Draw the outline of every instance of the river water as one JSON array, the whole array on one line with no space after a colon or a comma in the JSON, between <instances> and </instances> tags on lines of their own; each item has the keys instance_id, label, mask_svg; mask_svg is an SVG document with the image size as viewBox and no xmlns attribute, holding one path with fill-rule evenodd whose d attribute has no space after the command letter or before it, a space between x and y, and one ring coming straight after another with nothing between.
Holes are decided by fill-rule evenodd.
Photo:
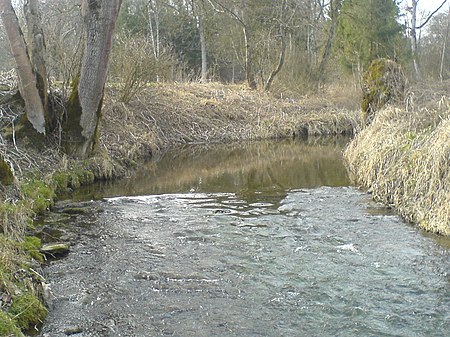
<instances>
[{"instance_id":1,"label":"river water","mask_svg":"<svg viewBox=\"0 0 450 337\"><path fill-rule=\"evenodd\" d=\"M97 185L57 205L55 212L43 220L44 230L72 243L71 251L67 257L49 262L45 270L50 287L50 314L41 331L41 336L252 336L448 336L450 324L449 240L424 234L402 221L393 213L370 200L370 196L350 185L341 158L342 144L338 142L311 144L291 141L183 147L166 154L160 161L148 164L131 177L112 184Z\"/></svg>"}]
</instances>

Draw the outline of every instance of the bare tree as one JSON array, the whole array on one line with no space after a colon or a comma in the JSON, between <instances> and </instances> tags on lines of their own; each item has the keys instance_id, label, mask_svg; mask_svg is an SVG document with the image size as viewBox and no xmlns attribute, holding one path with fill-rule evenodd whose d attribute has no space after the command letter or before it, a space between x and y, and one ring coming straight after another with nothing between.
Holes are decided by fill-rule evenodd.
<instances>
[{"instance_id":1,"label":"bare tree","mask_svg":"<svg viewBox=\"0 0 450 337\"><path fill-rule=\"evenodd\" d=\"M409 34L413 65L414 69L415 76L419 79L421 75L417 56L418 52L417 31L418 30L422 29L439 10L443 7L447 0L443 0L440 6L437 7L437 9L430 13L424 21L423 23L418 26L417 23L417 6L420 0L408 0L408 5L407 9L409 14Z\"/></svg>"},{"instance_id":2,"label":"bare tree","mask_svg":"<svg viewBox=\"0 0 450 337\"><path fill-rule=\"evenodd\" d=\"M29 122L38 133L45 134L45 113L44 106L39 93L36 79L31 62L28 56L25 42L17 17L10 0L0 0L0 10L1 16L7 35L14 58L16 63L19 80L19 89L25 103L26 115Z\"/></svg>"},{"instance_id":3,"label":"bare tree","mask_svg":"<svg viewBox=\"0 0 450 337\"><path fill-rule=\"evenodd\" d=\"M215 10L226 13L235 20L241 25L244 37L245 52L244 63L244 69L247 83L252 90L257 88L254 71L253 60L253 47L251 32L249 25L249 7L248 0L240 0L240 4L239 7L234 7L228 6L221 0L210 0L210 3L220 8Z\"/></svg>"},{"instance_id":4,"label":"bare tree","mask_svg":"<svg viewBox=\"0 0 450 337\"><path fill-rule=\"evenodd\" d=\"M287 11L287 1L283 0L280 7L278 20L278 36L280 40L280 50L278 63L276 67L270 74L265 84L264 89L265 91L269 91L271 87L272 83L276 76L281 70L285 62L286 52L286 39L285 34L287 23L285 20L285 18Z\"/></svg>"},{"instance_id":5,"label":"bare tree","mask_svg":"<svg viewBox=\"0 0 450 337\"><path fill-rule=\"evenodd\" d=\"M329 16L331 21L326 43L318 69L317 76L319 87L323 81L324 73L327 65L330 59L337 31L339 17L340 11L344 0L330 0L329 7Z\"/></svg>"}]
</instances>

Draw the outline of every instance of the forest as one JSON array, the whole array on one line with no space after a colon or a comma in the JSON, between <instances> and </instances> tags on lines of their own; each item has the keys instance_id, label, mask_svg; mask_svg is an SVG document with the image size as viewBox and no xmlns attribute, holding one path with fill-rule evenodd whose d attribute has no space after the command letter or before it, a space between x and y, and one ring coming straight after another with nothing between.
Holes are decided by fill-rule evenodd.
<instances>
[{"instance_id":1,"label":"forest","mask_svg":"<svg viewBox=\"0 0 450 337\"><path fill-rule=\"evenodd\" d=\"M124 0L117 18L112 56L108 81L122 85L122 99L126 102L139 87L148 82L216 81L228 83L247 82L251 88L270 90L279 95L285 92L305 93L320 91L326 84L356 82L372 60L382 57L393 59L399 62L412 80L446 81L449 77L450 62L447 49L449 30L448 11L444 0L436 13L420 10L421 1L341 0L279 0ZM74 78L81 61L83 32L80 2L48 0L39 4L41 30L45 40L46 66L49 79L54 83L62 83L66 88ZM0 38L1 43L0 66L4 72L14 67L4 28ZM21 22L25 22L20 2L16 11ZM21 30L28 31L24 23Z\"/></svg>"}]
</instances>

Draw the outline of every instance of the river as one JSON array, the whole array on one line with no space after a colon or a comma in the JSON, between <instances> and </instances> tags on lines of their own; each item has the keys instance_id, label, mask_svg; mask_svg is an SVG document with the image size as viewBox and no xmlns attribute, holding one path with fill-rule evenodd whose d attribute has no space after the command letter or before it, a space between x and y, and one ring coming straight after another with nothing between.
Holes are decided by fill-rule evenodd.
<instances>
[{"instance_id":1,"label":"river","mask_svg":"<svg viewBox=\"0 0 450 337\"><path fill-rule=\"evenodd\" d=\"M42 220L44 240L66 240L73 244L67 257L50 261L44 271L50 286L50 313L39 336L188 336L192 337L243 336L446 336L450 330L449 240L425 234L403 221L391 211L372 201L369 195L350 185L341 156L343 141L314 142L271 141L220 145L200 145L177 148L141 168L132 176L114 183L98 184L72 196L71 200L61 201L49 216Z\"/></svg>"}]
</instances>

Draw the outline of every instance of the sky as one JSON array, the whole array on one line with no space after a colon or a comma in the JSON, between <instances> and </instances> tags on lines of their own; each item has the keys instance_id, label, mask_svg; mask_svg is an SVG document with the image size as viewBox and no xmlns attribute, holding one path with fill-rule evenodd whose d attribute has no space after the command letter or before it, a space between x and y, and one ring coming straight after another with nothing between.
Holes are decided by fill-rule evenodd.
<instances>
[{"instance_id":1,"label":"sky","mask_svg":"<svg viewBox=\"0 0 450 337\"><path fill-rule=\"evenodd\" d=\"M423 12L430 13L439 7L439 5L445 0L419 0L418 5L418 12ZM443 11L448 10L449 6L450 0L447 0L447 2L440 11Z\"/></svg>"},{"instance_id":2,"label":"sky","mask_svg":"<svg viewBox=\"0 0 450 337\"><path fill-rule=\"evenodd\" d=\"M417 24L419 25L435 10L441 5L444 0L419 0L417 10ZM402 14L405 14L405 9L410 0L401 0L399 7ZM450 0L447 0L447 3L440 9L439 13L441 13L449 10ZM404 18L400 20L406 20Z\"/></svg>"}]
</instances>

